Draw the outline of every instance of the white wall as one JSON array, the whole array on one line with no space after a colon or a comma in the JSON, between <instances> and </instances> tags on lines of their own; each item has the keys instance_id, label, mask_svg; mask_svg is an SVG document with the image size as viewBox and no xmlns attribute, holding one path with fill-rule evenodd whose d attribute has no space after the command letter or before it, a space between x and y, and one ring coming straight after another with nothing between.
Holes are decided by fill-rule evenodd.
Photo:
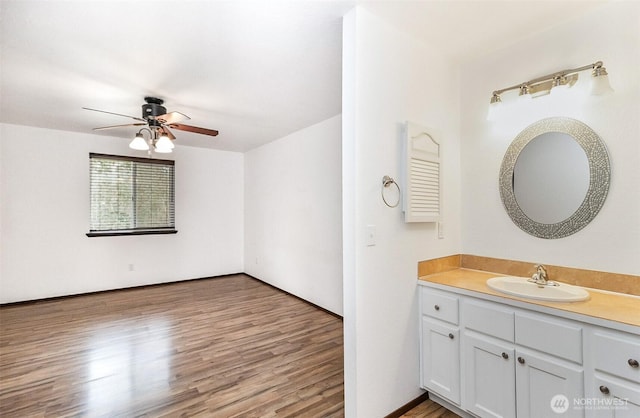
<instances>
[{"instance_id":1,"label":"white wall","mask_svg":"<svg viewBox=\"0 0 640 418\"><path fill-rule=\"evenodd\" d=\"M245 272L270 284L342 316L342 255L341 174L341 117L339 115L245 153Z\"/></svg>"},{"instance_id":2,"label":"white wall","mask_svg":"<svg viewBox=\"0 0 640 418\"><path fill-rule=\"evenodd\" d=\"M88 238L89 202L89 152L128 155L140 155L129 149L128 140L5 124L0 124L0 192L2 209L0 225L0 302L3 303L219 275L243 271L243 154L179 146L171 156L176 162L176 225L179 232L174 235L159 235ZM134 264L134 271L129 271L129 264Z\"/></svg>"},{"instance_id":3,"label":"white wall","mask_svg":"<svg viewBox=\"0 0 640 418\"><path fill-rule=\"evenodd\" d=\"M417 261L460 252L460 179L459 146L460 107L458 98L459 76L457 68L438 52L388 24L359 5L345 16L343 30L343 224L345 300L345 395L347 417L373 417L386 415L419 395L419 352L417 296ZM405 224L401 208L391 209L384 205L380 195L382 177L386 174L399 180L401 172L401 149L399 126L407 120L435 128L440 132L443 149L444 212L445 238L439 241L434 224ZM367 225L376 225L376 246L366 246L365 231Z\"/></svg>"},{"instance_id":4,"label":"white wall","mask_svg":"<svg viewBox=\"0 0 640 418\"><path fill-rule=\"evenodd\" d=\"M478 60L465 64L462 69L462 99L463 231L463 253L630 274L640 274L640 127L640 30L640 2L612 2L604 7L561 26L533 36L510 47L485 56ZM498 174L504 153L517 133L536 120L550 116L566 116L578 119L590 126L607 145L612 168L611 187L605 204L593 222L577 233L562 239L548 240L532 237L522 231L510 220L501 203L498 187ZM485 121L491 91L562 69L580 66L603 60L615 93L606 97L582 96L583 103L562 104L549 101L550 97L533 100L534 110L521 112L493 123ZM574 98L581 97L580 90L586 88L591 75L588 71L580 74L580 81L570 92Z\"/></svg>"}]
</instances>

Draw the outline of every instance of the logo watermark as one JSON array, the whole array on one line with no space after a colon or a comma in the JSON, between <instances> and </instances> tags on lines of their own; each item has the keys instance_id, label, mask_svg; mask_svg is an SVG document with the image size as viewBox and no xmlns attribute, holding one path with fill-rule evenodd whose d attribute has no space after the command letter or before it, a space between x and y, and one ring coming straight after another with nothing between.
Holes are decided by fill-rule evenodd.
<instances>
[{"instance_id":1,"label":"logo watermark","mask_svg":"<svg viewBox=\"0 0 640 418\"><path fill-rule=\"evenodd\" d=\"M591 398L573 398L571 402L569 398L562 394L557 394L550 399L550 407L553 412L557 414L564 414L571 408L574 410L624 410L628 409L628 399L612 397L602 398L595 397Z\"/></svg>"},{"instance_id":2,"label":"logo watermark","mask_svg":"<svg viewBox=\"0 0 640 418\"><path fill-rule=\"evenodd\" d=\"M561 394L553 396L550 402L550 406L553 412L557 414L561 414L566 412L569 408L569 399L565 396Z\"/></svg>"}]
</instances>

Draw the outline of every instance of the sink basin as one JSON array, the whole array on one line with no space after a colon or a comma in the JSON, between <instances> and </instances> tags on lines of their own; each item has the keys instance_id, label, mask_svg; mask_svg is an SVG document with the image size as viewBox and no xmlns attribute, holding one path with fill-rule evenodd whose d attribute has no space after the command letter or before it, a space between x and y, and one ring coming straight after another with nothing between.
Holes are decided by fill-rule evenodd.
<instances>
[{"instance_id":1,"label":"sink basin","mask_svg":"<svg viewBox=\"0 0 640 418\"><path fill-rule=\"evenodd\" d=\"M487 285L492 289L499 292L524 298L547 301L560 302L575 302L585 300L589 298L589 293L582 288L566 284L559 283L559 286L541 286L534 283L528 282L526 278L510 276L501 276L492 278L487 280Z\"/></svg>"}]
</instances>

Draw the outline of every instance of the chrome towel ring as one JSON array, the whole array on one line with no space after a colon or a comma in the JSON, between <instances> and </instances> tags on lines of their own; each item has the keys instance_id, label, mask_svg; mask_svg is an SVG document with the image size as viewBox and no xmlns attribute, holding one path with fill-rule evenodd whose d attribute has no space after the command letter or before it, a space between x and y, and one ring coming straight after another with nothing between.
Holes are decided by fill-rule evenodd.
<instances>
[{"instance_id":1,"label":"chrome towel ring","mask_svg":"<svg viewBox=\"0 0 640 418\"><path fill-rule=\"evenodd\" d=\"M399 186L395 181L394 179L387 175L385 175L382 179L382 183L381 194L383 201L388 207L393 208L397 207L399 205L401 197L401 191ZM384 192L385 188L387 188L394 184L398 191L398 196L397 201L393 205L388 202L385 197Z\"/></svg>"}]
</instances>

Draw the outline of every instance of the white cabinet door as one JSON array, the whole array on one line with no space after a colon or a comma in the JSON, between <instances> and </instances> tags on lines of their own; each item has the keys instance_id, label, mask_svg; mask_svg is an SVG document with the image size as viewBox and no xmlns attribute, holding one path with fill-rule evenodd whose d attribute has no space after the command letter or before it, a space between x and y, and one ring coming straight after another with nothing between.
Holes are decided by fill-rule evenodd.
<instances>
[{"instance_id":1,"label":"white cabinet door","mask_svg":"<svg viewBox=\"0 0 640 418\"><path fill-rule=\"evenodd\" d=\"M511 344L505 343L471 332L465 332L464 338L465 374L465 408L471 412L481 417L516 417L515 367L514 358L515 350Z\"/></svg>"},{"instance_id":2,"label":"white cabinet door","mask_svg":"<svg viewBox=\"0 0 640 418\"><path fill-rule=\"evenodd\" d=\"M584 399L584 380L582 367L544 354L524 349L516 349L516 358L517 414L518 418L534 418L558 415L569 418L584 417L584 411L581 407L576 408L576 403Z\"/></svg>"},{"instance_id":3,"label":"white cabinet door","mask_svg":"<svg viewBox=\"0 0 640 418\"><path fill-rule=\"evenodd\" d=\"M589 416L601 418L636 418L640 417L640 385L611 377L599 376L594 379L593 383L596 387L594 392L596 395L593 400L587 399L584 406Z\"/></svg>"},{"instance_id":4,"label":"white cabinet door","mask_svg":"<svg viewBox=\"0 0 640 418\"><path fill-rule=\"evenodd\" d=\"M422 330L422 381L423 387L459 405L460 401L460 357L459 332L457 328L445 325L438 321L423 317Z\"/></svg>"}]
</instances>

